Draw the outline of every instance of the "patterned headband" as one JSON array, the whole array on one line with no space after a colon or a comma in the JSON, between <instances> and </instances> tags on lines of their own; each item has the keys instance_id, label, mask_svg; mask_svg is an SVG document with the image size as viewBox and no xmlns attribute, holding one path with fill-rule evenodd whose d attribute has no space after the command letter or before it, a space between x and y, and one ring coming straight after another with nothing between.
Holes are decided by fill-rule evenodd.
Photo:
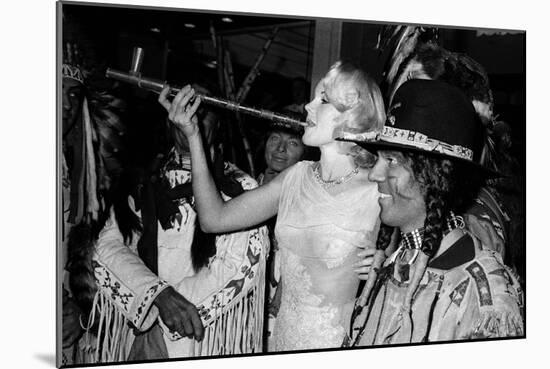
<instances>
[{"instance_id":1,"label":"patterned headband","mask_svg":"<svg viewBox=\"0 0 550 369\"><path fill-rule=\"evenodd\" d=\"M67 64L63 63L65 64L62 64L62 74L63 78L70 78L75 80L83 84L84 82L83 74L80 68L79 67Z\"/></svg>"}]
</instances>

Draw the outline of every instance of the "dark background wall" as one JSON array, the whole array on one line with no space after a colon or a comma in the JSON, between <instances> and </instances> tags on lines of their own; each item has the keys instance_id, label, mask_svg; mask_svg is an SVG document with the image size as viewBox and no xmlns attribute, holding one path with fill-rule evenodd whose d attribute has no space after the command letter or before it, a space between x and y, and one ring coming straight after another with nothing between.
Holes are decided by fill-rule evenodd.
<instances>
[{"instance_id":1,"label":"dark background wall","mask_svg":"<svg viewBox=\"0 0 550 369\"><path fill-rule=\"evenodd\" d=\"M142 70L143 75L167 80L176 84L197 83L208 86L217 94L218 78L216 70L206 65L215 58L209 27L213 26L231 53L236 85L241 84L275 24L281 28L260 68L260 73L254 82L246 103L250 105L275 110L289 103L292 77L301 77L312 82L311 68L319 49L314 52L316 19L304 17L258 17L245 14L177 11L141 8L124 8L69 4L63 6L63 36L65 41L76 40L97 66L128 70L133 46L141 46L147 51ZM489 76L494 96L496 113L513 128L513 152L521 163L525 163L525 33L447 28L439 28L440 44L448 50L466 53L484 66ZM342 21L337 45L341 57L357 61L380 82L388 55L375 50L381 24L366 22L350 22ZM134 88L126 88L127 99L139 102L134 105L139 112L136 116L139 121L157 119L162 115L154 96ZM235 21L229 24L221 21L223 16L231 16ZM195 29L185 28L185 23L195 23ZM330 45L321 45L320 52L329 49Z\"/></svg>"}]
</instances>

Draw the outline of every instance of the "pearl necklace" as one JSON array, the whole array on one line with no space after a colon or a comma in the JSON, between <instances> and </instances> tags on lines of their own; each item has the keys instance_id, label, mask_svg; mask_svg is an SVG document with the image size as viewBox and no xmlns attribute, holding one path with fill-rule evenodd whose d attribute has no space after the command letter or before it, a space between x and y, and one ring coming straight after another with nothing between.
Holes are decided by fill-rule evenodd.
<instances>
[{"instance_id":1,"label":"pearl necklace","mask_svg":"<svg viewBox=\"0 0 550 369\"><path fill-rule=\"evenodd\" d=\"M318 162L313 165L313 172L315 180L325 189L327 189L344 183L348 181L356 175L357 175L359 171L359 167L357 166L349 173L339 178L332 180L327 180L329 181L323 179L320 173L320 163Z\"/></svg>"}]
</instances>

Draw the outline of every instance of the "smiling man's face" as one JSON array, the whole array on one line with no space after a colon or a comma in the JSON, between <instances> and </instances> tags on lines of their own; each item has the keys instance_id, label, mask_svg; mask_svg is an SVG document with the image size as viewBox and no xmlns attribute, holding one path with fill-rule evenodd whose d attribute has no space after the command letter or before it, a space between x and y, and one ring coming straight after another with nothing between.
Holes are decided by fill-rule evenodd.
<instances>
[{"instance_id":1,"label":"smiling man's face","mask_svg":"<svg viewBox=\"0 0 550 369\"><path fill-rule=\"evenodd\" d=\"M377 162L369 173L369 180L377 182L380 195L379 202L381 209L380 217L383 223L395 227L399 227L402 232L409 232L417 228L423 227L426 216L426 208L424 195L420 183L416 180L407 160L400 152L394 151L379 150Z\"/></svg>"}]
</instances>

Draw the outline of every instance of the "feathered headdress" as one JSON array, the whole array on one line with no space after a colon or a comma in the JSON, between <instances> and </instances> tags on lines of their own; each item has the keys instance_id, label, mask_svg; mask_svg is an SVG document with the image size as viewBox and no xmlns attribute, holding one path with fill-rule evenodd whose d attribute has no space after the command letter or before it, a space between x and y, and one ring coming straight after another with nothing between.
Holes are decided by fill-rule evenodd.
<instances>
[{"instance_id":1,"label":"feathered headdress","mask_svg":"<svg viewBox=\"0 0 550 369\"><path fill-rule=\"evenodd\" d=\"M68 237L68 262L66 269L70 272L69 279L70 288L77 303L86 313L90 310L96 289L92 266L93 244L97 235L109 213L109 208L112 201L112 184L122 171L123 137L126 131L120 117L124 110L124 103L107 90L103 75L85 60L75 44L67 43L64 48L64 56L61 72L64 85L69 78L80 83L84 91L76 121L63 136L63 174L69 187L69 202L69 214L67 226L71 227Z\"/></svg>"},{"instance_id":2,"label":"feathered headdress","mask_svg":"<svg viewBox=\"0 0 550 369\"><path fill-rule=\"evenodd\" d=\"M493 111L494 105L493 96L489 84L489 79L485 70L480 64L466 54L449 51L439 45L439 39L437 29L418 26L385 26L379 34L378 49L382 51L385 47L392 47L394 51L389 60L385 75L385 82L387 89L387 97L389 107L397 89L406 81L410 79L432 79L441 80L460 88L470 99L485 128L485 139L483 152L479 163L494 171L499 171L497 163L497 150L495 140L503 138L496 136L495 126L505 124L498 121Z\"/></svg>"},{"instance_id":3,"label":"feathered headdress","mask_svg":"<svg viewBox=\"0 0 550 369\"><path fill-rule=\"evenodd\" d=\"M77 147L78 157L73 157L71 169L65 163L64 170L70 173L71 183L71 191L70 222L74 224L85 222L97 221L106 210L105 195L110 188L114 177L120 174L122 167L120 163L123 143L121 139L126 130L120 119L124 106L121 100L116 98L102 87L98 88L99 83L95 78L94 70L84 63L82 55L75 44L67 43L64 49L64 60L61 70L63 79L70 79L78 81L84 88L84 94L78 120L80 135L67 135L63 140L64 147L68 146Z\"/></svg>"}]
</instances>

